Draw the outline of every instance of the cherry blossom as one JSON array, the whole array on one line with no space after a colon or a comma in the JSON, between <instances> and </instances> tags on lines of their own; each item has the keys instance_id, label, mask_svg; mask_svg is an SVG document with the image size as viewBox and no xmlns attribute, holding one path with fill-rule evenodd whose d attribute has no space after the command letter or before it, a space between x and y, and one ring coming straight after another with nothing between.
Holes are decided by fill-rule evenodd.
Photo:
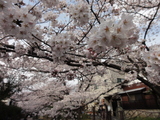
<instances>
[{"instance_id":1,"label":"cherry blossom","mask_svg":"<svg viewBox=\"0 0 160 120\"><path fill-rule=\"evenodd\" d=\"M134 23L133 22L133 16L126 16L128 15L124 14L121 16L121 20L115 22L115 21L113 18L111 21L111 19L104 21L100 24L99 29L97 27L97 32L95 34L91 35L91 38L88 43L89 46L88 47L93 49L94 50L99 53L105 51L107 49L106 47L122 48L126 47L126 45L130 44L134 44L138 39L138 30ZM128 20L127 18L128 17Z\"/></svg>"},{"instance_id":2,"label":"cherry blossom","mask_svg":"<svg viewBox=\"0 0 160 120\"><path fill-rule=\"evenodd\" d=\"M159 11L160 3L157 1L145 1L141 2L138 0L133 2L132 0L97 0L39 0L41 1L33 0L26 1L16 0L0 0L0 67L6 71L6 74L10 74L13 72L19 87L20 91L13 94L12 98L16 100L18 106L22 107L25 111L40 115L47 115L56 119L60 116L74 118L78 115L78 110L83 109L90 103L100 98L104 93L108 95L109 91L116 88L123 83L118 84L111 80L107 80L105 85L103 77L109 76L107 70L112 70L125 75L124 78L131 81L137 79L149 86L157 95L160 95L159 80L160 61L159 44L149 45L150 42L154 44L154 40L159 34L159 19L160 15ZM102 89L97 90L93 89L96 86L102 86Z\"/></svg>"},{"instance_id":3,"label":"cherry blossom","mask_svg":"<svg viewBox=\"0 0 160 120\"><path fill-rule=\"evenodd\" d=\"M75 23L77 23L75 24L82 26L80 25L85 25L89 20L89 6L88 6L82 2L80 2L75 5L70 7L69 10L69 11L71 18L73 18Z\"/></svg>"}]
</instances>

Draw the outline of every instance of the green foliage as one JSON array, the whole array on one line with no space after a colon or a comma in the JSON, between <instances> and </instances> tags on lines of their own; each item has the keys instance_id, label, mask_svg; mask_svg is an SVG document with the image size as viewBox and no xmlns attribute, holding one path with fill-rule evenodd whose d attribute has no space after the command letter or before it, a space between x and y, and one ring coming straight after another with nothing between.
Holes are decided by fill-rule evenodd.
<instances>
[{"instance_id":1,"label":"green foliage","mask_svg":"<svg viewBox=\"0 0 160 120\"><path fill-rule=\"evenodd\" d=\"M3 100L8 99L6 98L10 98L11 94L12 96L17 90L18 92L18 86L19 86L15 81L14 77L12 76L8 76L6 79L8 80L5 84L4 79L1 74L0 72L0 101Z\"/></svg>"},{"instance_id":2,"label":"green foliage","mask_svg":"<svg viewBox=\"0 0 160 120\"><path fill-rule=\"evenodd\" d=\"M90 116L86 114L82 114L81 118L82 116L81 120L91 120L91 117Z\"/></svg>"},{"instance_id":3,"label":"green foliage","mask_svg":"<svg viewBox=\"0 0 160 120\"><path fill-rule=\"evenodd\" d=\"M160 118L156 118L146 117L136 117L129 120L160 120Z\"/></svg>"},{"instance_id":4,"label":"green foliage","mask_svg":"<svg viewBox=\"0 0 160 120\"><path fill-rule=\"evenodd\" d=\"M0 102L0 120L9 120L7 119L12 120L20 120L20 118L22 117L21 114L22 116L21 111L22 111L21 108L19 108L15 106L8 106L6 105L2 102Z\"/></svg>"},{"instance_id":5,"label":"green foliage","mask_svg":"<svg viewBox=\"0 0 160 120\"><path fill-rule=\"evenodd\" d=\"M22 110L20 110L22 109L13 105L9 105L9 106L2 102L2 100L9 99L11 96L12 95L18 90L18 83L17 85L13 76L9 76L5 77L7 80L8 81L4 81L4 77L2 71L0 71L0 120L20 120L22 114L21 113Z\"/></svg>"}]
</instances>

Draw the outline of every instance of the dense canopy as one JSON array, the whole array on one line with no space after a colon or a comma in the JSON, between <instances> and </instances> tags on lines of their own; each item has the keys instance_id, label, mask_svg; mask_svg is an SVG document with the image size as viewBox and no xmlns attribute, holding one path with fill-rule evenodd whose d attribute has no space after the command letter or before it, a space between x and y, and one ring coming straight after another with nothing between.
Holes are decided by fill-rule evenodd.
<instances>
[{"instance_id":1,"label":"dense canopy","mask_svg":"<svg viewBox=\"0 0 160 120\"><path fill-rule=\"evenodd\" d=\"M110 91L120 84L112 84L108 83L106 89L99 91L94 91L90 88L96 84L102 84L103 81L95 82L94 77L99 75L102 76L107 73L106 71L111 68L128 74L125 79L128 80L133 80L138 79L150 87L158 95L160 95L159 86L160 62L159 31L160 33L159 25L160 13L159 9L160 5L160 0L154 0L150 1L144 0L0 0L0 65L6 73L14 75L21 91L14 94L11 98L16 100L21 107L28 112L31 112L35 114L48 115L55 118L61 115L65 117L69 116L76 117L75 113L71 112L81 108L97 99L101 95Z\"/></svg>"}]
</instances>

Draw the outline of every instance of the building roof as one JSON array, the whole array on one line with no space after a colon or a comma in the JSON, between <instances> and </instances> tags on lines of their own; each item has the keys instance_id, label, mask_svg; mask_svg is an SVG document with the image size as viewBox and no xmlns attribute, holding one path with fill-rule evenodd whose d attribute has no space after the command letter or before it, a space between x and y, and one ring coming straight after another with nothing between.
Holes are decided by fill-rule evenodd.
<instances>
[{"instance_id":1,"label":"building roof","mask_svg":"<svg viewBox=\"0 0 160 120\"><path fill-rule=\"evenodd\" d=\"M139 92L145 89L145 87L141 87L143 88L138 88L125 91L120 92L117 94L123 94L128 93Z\"/></svg>"}]
</instances>

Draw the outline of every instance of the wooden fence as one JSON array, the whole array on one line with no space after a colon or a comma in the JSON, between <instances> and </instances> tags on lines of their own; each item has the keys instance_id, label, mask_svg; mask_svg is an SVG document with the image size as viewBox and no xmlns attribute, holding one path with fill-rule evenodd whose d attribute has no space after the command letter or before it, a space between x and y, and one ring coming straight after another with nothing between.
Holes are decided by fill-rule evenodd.
<instances>
[{"instance_id":1,"label":"wooden fence","mask_svg":"<svg viewBox=\"0 0 160 120\"><path fill-rule=\"evenodd\" d=\"M111 111L105 111L105 110L98 113L97 111L96 113L94 106L93 109L92 120L129 120L136 117L145 117L156 118L160 118L160 109L149 109L151 110L143 109L127 110L118 111L116 112L116 116L113 116L113 112Z\"/></svg>"}]
</instances>

